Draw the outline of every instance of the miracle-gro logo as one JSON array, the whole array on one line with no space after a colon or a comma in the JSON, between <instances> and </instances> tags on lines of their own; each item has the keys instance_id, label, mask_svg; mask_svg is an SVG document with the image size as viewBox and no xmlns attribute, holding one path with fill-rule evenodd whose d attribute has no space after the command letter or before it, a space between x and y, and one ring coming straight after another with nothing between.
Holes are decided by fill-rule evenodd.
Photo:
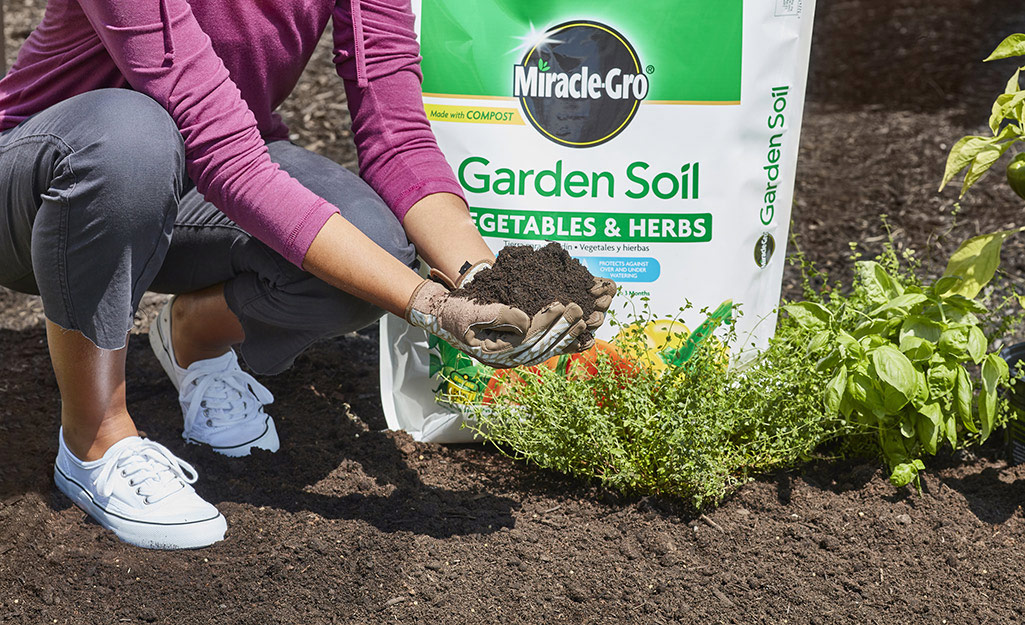
<instances>
[{"instance_id":1,"label":"miracle-gro logo","mask_svg":"<svg viewBox=\"0 0 1025 625\"><path fill-rule=\"evenodd\" d=\"M550 28L513 69L513 94L519 99L525 115L540 134L561 145L580 148L597 146L612 139L626 128L649 92L649 81L635 50L625 37L610 26L595 21L573 20Z\"/></svg>"}]
</instances>

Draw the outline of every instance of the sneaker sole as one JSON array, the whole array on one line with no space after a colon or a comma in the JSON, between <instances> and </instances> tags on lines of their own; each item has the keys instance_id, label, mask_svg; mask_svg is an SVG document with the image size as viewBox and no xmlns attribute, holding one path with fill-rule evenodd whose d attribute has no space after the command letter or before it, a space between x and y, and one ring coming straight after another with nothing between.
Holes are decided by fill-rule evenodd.
<instances>
[{"instance_id":1,"label":"sneaker sole","mask_svg":"<svg viewBox=\"0 0 1025 625\"><path fill-rule=\"evenodd\" d=\"M264 449L273 453L278 451L280 447L280 442L273 419L268 415L264 432L259 436L247 442L233 446L221 447L187 437L183 431L183 438L190 443L204 445L212 448L216 452L229 457L242 457L250 455L254 448ZM167 347L170 337L164 336L165 314L170 314L170 305L165 305L151 325L149 335L149 342L153 352L168 378L176 390L180 391L172 364L172 356Z\"/></svg>"},{"instance_id":2,"label":"sneaker sole","mask_svg":"<svg viewBox=\"0 0 1025 625\"><path fill-rule=\"evenodd\" d=\"M215 446L205 442L187 438L183 432L183 438L190 443L203 445L209 447L214 451L220 454L231 457L242 457L250 455L253 449L262 449L273 453L278 451L280 447L279 439L273 419L268 415L265 422L265 430L261 435L250 441L233 446Z\"/></svg>"},{"instance_id":3,"label":"sneaker sole","mask_svg":"<svg viewBox=\"0 0 1025 625\"><path fill-rule=\"evenodd\" d=\"M187 523L174 524L152 523L133 520L106 511L96 503L85 489L54 465L54 480L56 487L75 504L105 528L113 531L118 538L124 542L142 548L169 550L202 548L223 540L227 526L225 518L220 513L215 517Z\"/></svg>"}]
</instances>

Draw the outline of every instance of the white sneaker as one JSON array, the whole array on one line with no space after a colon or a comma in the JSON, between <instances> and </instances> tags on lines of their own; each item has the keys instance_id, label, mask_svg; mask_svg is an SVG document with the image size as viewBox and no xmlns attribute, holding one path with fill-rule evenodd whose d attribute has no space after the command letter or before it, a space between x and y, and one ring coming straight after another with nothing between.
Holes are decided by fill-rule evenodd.
<instances>
[{"instance_id":1,"label":"white sneaker","mask_svg":"<svg viewBox=\"0 0 1025 625\"><path fill-rule=\"evenodd\" d=\"M111 447L99 461L83 462L67 449L61 428L58 454L54 466L55 485L76 504L104 527L111 530L124 542L144 548L163 549L183 549L204 547L224 539L226 520L214 506L202 499L191 486L199 477L194 468L158 443L135 436L123 439Z\"/></svg>"},{"instance_id":2,"label":"white sneaker","mask_svg":"<svg viewBox=\"0 0 1025 625\"><path fill-rule=\"evenodd\" d=\"M234 457L249 455L254 447L274 452L279 449L279 440L272 417L264 412L264 406L273 402L273 395L250 375L240 369L235 352L230 350L220 357L193 362L187 369L180 367L174 355L171 339L171 315L172 297L163 308L150 330L150 345L166 373L179 393L179 399L184 418L183 438L189 442L209 445L215 452Z\"/></svg>"}]
</instances>

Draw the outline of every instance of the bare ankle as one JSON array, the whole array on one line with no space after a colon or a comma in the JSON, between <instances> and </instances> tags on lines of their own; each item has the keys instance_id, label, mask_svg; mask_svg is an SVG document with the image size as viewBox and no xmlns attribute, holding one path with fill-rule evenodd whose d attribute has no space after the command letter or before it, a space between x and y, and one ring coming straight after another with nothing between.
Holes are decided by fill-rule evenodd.
<instances>
[{"instance_id":1,"label":"bare ankle","mask_svg":"<svg viewBox=\"0 0 1025 625\"><path fill-rule=\"evenodd\" d=\"M189 316L187 312L189 294L176 296L172 301L170 310L171 322L171 343L175 364L180 367L187 368L193 360L187 360L190 350L185 338L188 334L187 327Z\"/></svg>"},{"instance_id":2,"label":"bare ankle","mask_svg":"<svg viewBox=\"0 0 1025 625\"><path fill-rule=\"evenodd\" d=\"M171 340L176 362L179 367L186 368L194 362L218 357L228 352L233 344L241 341L244 336L238 321L224 303L222 288L218 285L198 292L181 295L174 299L171 309Z\"/></svg>"},{"instance_id":3,"label":"bare ankle","mask_svg":"<svg viewBox=\"0 0 1025 625\"><path fill-rule=\"evenodd\" d=\"M97 423L97 419L91 418L76 418L69 415L62 415L62 427L64 443L70 452L81 461L86 462L100 459L109 448L119 441L132 436L138 436L138 432L130 416L125 413L105 417Z\"/></svg>"}]
</instances>

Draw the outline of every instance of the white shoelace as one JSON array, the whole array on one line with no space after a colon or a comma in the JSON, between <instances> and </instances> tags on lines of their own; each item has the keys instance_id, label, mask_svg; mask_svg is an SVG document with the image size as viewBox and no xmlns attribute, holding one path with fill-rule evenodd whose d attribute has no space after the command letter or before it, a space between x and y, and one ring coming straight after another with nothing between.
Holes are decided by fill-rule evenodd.
<instances>
[{"instance_id":1,"label":"white shoelace","mask_svg":"<svg viewBox=\"0 0 1025 625\"><path fill-rule=\"evenodd\" d=\"M209 427L223 426L248 419L258 414L262 406L272 403L274 399L270 391L235 365L227 370L205 370L201 368L189 370L182 380L180 397L188 406L184 418L184 431L188 434L201 414L206 420Z\"/></svg>"},{"instance_id":2,"label":"white shoelace","mask_svg":"<svg viewBox=\"0 0 1025 625\"><path fill-rule=\"evenodd\" d=\"M109 462L105 468L96 479L99 494L104 497L108 497L113 493L114 485L112 478L115 471L120 471L121 476L129 480L129 486L135 487L135 493L143 498L144 505L154 504L194 483L198 480L198 474L192 465L177 457L165 447L153 441L143 440L137 444L122 450L114 461Z\"/></svg>"}]
</instances>

